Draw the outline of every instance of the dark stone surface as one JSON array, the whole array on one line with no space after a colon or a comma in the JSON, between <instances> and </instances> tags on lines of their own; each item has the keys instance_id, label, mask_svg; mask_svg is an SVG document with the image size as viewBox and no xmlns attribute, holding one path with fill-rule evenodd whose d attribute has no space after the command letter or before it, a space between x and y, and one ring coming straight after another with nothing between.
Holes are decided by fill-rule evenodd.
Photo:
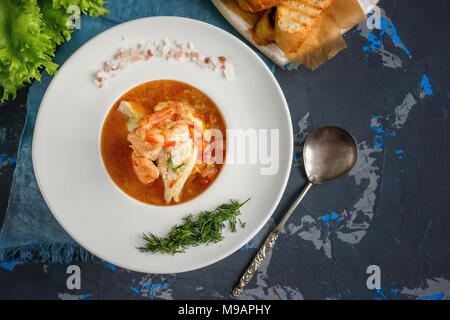
<instances>
[{"instance_id":1,"label":"dark stone surface","mask_svg":"<svg viewBox=\"0 0 450 320\"><path fill-rule=\"evenodd\" d=\"M0 105L0 191L0 226L2 225L8 202L8 201L16 159L18 146L26 116L26 103L28 91L28 87L18 90L17 97L14 101L6 103Z\"/></svg>"},{"instance_id":2,"label":"dark stone surface","mask_svg":"<svg viewBox=\"0 0 450 320\"><path fill-rule=\"evenodd\" d=\"M289 222L273 250L246 292L245 299L447 299L450 293L449 224L449 199L450 135L448 111L450 107L450 76L448 39L450 3L446 1L427 2L419 1L381 1L383 21L391 26L384 31L374 31L371 36L364 22L344 35L349 47L317 70L277 71L276 75L289 103L296 137L296 150L301 152L301 142L310 130L326 125L337 125L348 129L359 141L360 157L358 164L349 176L338 182L313 188ZM80 263L83 287L79 290L69 290L66 285L66 266L46 264L42 261L14 265L0 264L0 298L85 299L112 299L163 298L206 299L230 298L230 290L255 253L258 246L305 183L298 154L293 167L286 192L273 217L258 235L242 249L218 263L196 271L174 275L146 275L121 269L96 259L88 263ZM5 154L0 162L0 222L6 208L17 146L25 117L26 89L22 89L16 100L0 107L0 154ZM368 290L366 268L375 264L381 269L381 290Z\"/></svg>"}]
</instances>

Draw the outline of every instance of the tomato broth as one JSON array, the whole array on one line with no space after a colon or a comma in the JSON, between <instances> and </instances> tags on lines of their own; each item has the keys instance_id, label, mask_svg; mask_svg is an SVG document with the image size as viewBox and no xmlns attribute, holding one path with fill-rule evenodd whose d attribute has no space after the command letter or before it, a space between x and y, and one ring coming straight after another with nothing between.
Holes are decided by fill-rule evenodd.
<instances>
[{"instance_id":1,"label":"tomato broth","mask_svg":"<svg viewBox=\"0 0 450 320\"><path fill-rule=\"evenodd\" d=\"M189 104L201 117L206 129L219 129L223 134L223 153L225 153L226 127L223 117L214 102L205 94L199 90L185 83L171 80L157 80L144 83L133 88L120 97L115 103L105 119L101 134L101 152L106 169L112 179L120 189L133 198L148 204L159 205L173 205L191 200L207 189L216 179L222 168L223 164L214 164L214 175L203 176L201 171L190 175L183 187L179 203L172 201L168 204L164 201L164 187L161 177L148 184L141 183L133 170L131 158L132 149L127 139L128 132L127 123L128 118L117 109L123 100L137 103L142 110L138 110L143 114L148 115L152 113L156 104L163 101L179 101Z\"/></svg>"}]
</instances>

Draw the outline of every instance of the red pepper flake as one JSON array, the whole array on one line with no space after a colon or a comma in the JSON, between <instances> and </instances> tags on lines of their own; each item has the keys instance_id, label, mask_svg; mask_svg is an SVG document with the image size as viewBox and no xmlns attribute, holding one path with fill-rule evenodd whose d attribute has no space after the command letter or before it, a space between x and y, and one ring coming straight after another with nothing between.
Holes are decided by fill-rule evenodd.
<instances>
[{"instance_id":1,"label":"red pepper flake","mask_svg":"<svg viewBox=\"0 0 450 320\"><path fill-rule=\"evenodd\" d=\"M220 62L226 62L227 59L225 58L227 57L221 56L218 58Z\"/></svg>"},{"instance_id":2,"label":"red pepper flake","mask_svg":"<svg viewBox=\"0 0 450 320\"><path fill-rule=\"evenodd\" d=\"M147 53L148 57L152 57L153 55L152 51L149 49L148 48Z\"/></svg>"},{"instance_id":3,"label":"red pepper flake","mask_svg":"<svg viewBox=\"0 0 450 320\"><path fill-rule=\"evenodd\" d=\"M204 59L204 62L207 64L212 60L208 57Z\"/></svg>"},{"instance_id":4,"label":"red pepper flake","mask_svg":"<svg viewBox=\"0 0 450 320\"><path fill-rule=\"evenodd\" d=\"M102 77L98 77L97 80L97 81L101 83L102 81L103 83L103 78Z\"/></svg>"},{"instance_id":5,"label":"red pepper flake","mask_svg":"<svg viewBox=\"0 0 450 320\"><path fill-rule=\"evenodd\" d=\"M194 51L193 53L192 51L192 56L196 57L194 58L199 58L200 56L200 54L198 52Z\"/></svg>"},{"instance_id":6,"label":"red pepper flake","mask_svg":"<svg viewBox=\"0 0 450 320\"><path fill-rule=\"evenodd\" d=\"M221 63L220 68L223 70L225 70L226 67L224 63Z\"/></svg>"},{"instance_id":7,"label":"red pepper flake","mask_svg":"<svg viewBox=\"0 0 450 320\"><path fill-rule=\"evenodd\" d=\"M185 54L185 57L189 57L190 53L189 55L189 52L186 51L184 54Z\"/></svg>"},{"instance_id":8,"label":"red pepper flake","mask_svg":"<svg viewBox=\"0 0 450 320\"><path fill-rule=\"evenodd\" d=\"M164 146L175 146L176 145L176 141L165 141Z\"/></svg>"},{"instance_id":9,"label":"red pepper flake","mask_svg":"<svg viewBox=\"0 0 450 320\"><path fill-rule=\"evenodd\" d=\"M150 137L148 137L146 136L144 140L150 143L156 143L154 144L160 143L160 141L154 138Z\"/></svg>"}]
</instances>

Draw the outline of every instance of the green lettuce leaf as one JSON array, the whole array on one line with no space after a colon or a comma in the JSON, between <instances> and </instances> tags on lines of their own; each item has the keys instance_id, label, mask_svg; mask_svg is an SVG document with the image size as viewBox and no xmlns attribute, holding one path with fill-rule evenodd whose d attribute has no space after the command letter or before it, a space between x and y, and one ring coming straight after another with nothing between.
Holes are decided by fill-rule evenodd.
<instances>
[{"instance_id":1,"label":"green lettuce leaf","mask_svg":"<svg viewBox=\"0 0 450 320\"><path fill-rule=\"evenodd\" d=\"M55 46L50 36L43 32L45 25L42 19L40 8L37 4L36 0L9 0L7 1L0 1L0 86L3 87L3 94L2 101L6 100L11 94L14 100L16 94L16 90L29 82L34 78L40 80L40 68L45 68L49 74L54 74L58 66L51 61Z\"/></svg>"},{"instance_id":2,"label":"green lettuce leaf","mask_svg":"<svg viewBox=\"0 0 450 320\"><path fill-rule=\"evenodd\" d=\"M71 38L71 34L75 29L68 29L68 19L70 18L71 14L67 12L65 8L54 8L52 1L44 0L39 0L38 4L41 8L41 10L46 28L42 31L49 36L55 44L59 45L65 41L69 41Z\"/></svg>"},{"instance_id":3,"label":"green lettuce leaf","mask_svg":"<svg viewBox=\"0 0 450 320\"><path fill-rule=\"evenodd\" d=\"M66 9L70 6L74 5L78 6L83 14L88 14L95 17L107 15L110 11L103 7L107 2L100 0L53 0L53 8L60 8L62 7Z\"/></svg>"},{"instance_id":4,"label":"green lettuce leaf","mask_svg":"<svg viewBox=\"0 0 450 320\"><path fill-rule=\"evenodd\" d=\"M108 10L103 7L106 3L102 0L0 0L0 85L3 89L2 103L10 97L15 98L17 90L34 79L41 80L41 75L40 71L44 69L51 75L56 73L58 65L52 62L56 46L70 39L73 29L69 29L68 20L72 12L67 12L71 5L78 6L82 14L88 14L95 17L108 14Z\"/></svg>"}]
</instances>

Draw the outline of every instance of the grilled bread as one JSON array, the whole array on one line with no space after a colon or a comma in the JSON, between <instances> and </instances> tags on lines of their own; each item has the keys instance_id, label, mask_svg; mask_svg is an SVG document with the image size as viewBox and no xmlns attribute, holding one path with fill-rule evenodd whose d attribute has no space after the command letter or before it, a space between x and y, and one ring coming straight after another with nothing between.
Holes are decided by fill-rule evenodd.
<instances>
[{"instance_id":1,"label":"grilled bread","mask_svg":"<svg viewBox=\"0 0 450 320\"><path fill-rule=\"evenodd\" d=\"M295 53L306 39L309 33L317 19L335 0L285 0L278 6L275 17L275 37L277 45L284 51L287 53Z\"/></svg>"},{"instance_id":2,"label":"grilled bread","mask_svg":"<svg viewBox=\"0 0 450 320\"><path fill-rule=\"evenodd\" d=\"M240 8L244 11L253 13L262 11L278 5L284 1L282 0L237 0L237 2Z\"/></svg>"},{"instance_id":3,"label":"grilled bread","mask_svg":"<svg viewBox=\"0 0 450 320\"><path fill-rule=\"evenodd\" d=\"M252 31L252 37L255 43L258 45L264 46L269 44L275 42L275 36L274 23L275 15L277 8L273 7L265 11L254 27Z\"/></svg>"}]
</instances>

